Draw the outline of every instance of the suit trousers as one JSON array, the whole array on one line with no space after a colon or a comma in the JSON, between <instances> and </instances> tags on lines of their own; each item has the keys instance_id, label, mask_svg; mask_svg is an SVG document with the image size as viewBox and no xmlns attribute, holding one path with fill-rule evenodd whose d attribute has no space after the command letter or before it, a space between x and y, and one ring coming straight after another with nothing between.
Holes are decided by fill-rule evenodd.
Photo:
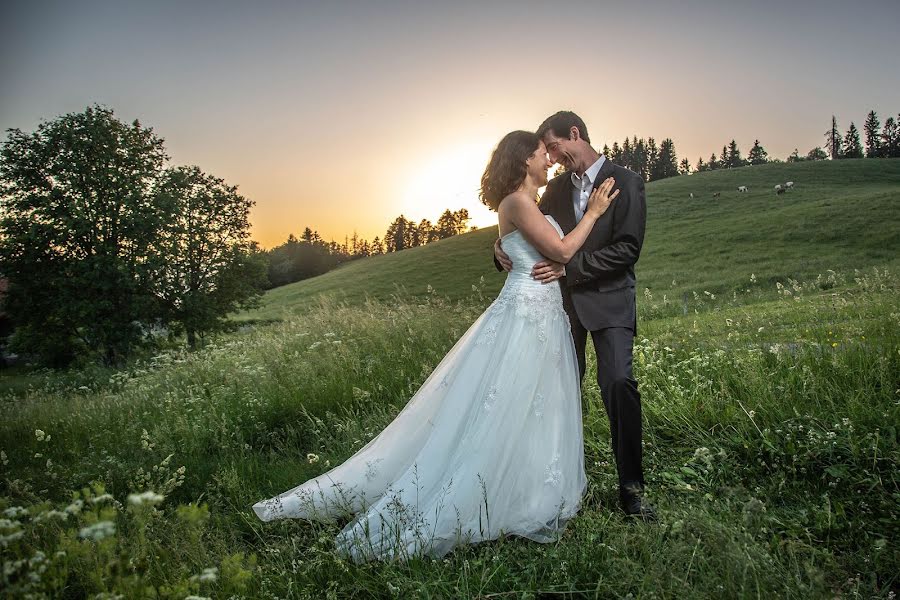
<instances>
[{"instance_id":1,"label":"suit trousers","mask_svg":"<svg viewBox=\"0 0 900 600\"><path fill-rule=\"evenodd\" d=\"M597 357L597 380L610 424L611 442L620 484L639 482L643 487L644 481L642 466L642 423L640 393L632 372L633 330L625 327L609 327L590 332ZM570 321L582 382L586 371L586 358L585 354L587 331L573 314Z\"/></svg>"}]
</instances>

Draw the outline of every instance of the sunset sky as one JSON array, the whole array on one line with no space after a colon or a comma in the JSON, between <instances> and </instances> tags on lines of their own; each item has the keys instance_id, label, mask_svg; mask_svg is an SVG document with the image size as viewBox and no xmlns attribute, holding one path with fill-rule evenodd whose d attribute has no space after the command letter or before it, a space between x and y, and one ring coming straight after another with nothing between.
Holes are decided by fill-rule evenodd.
<instances>
[{"instance_id":1,"label":"sunset sky","mask_svg":"<svg viewBox=\"0 0 900 600\"><path fill-rule=\"evenodd\" d=\"M108 105L122 121L138 118L164 139L173 164L194 164L234 185L256 203L251 215L253 237L268 249L308 226L339 242L355 231L369 239L382 235L395 216L435 221L444 208L468 208L475 226L493 225L495 217L476 200L479 177L493 145L511 129L532 129L557 109L572 109L584 118L595 147L631 136L674 139L678 158L706 159L734 137L745 154L757 137L773 157L785 158L796 146L803 153L822 142L834 113L843 132L852 120L861 131L866 112L874 108L882 119L900 112L900 79L897 75L899 1L616 2L354 2L35 2L3 2L0 12L0 127L33 131L39 122L98 103Z\"/></svg>"}]
</instances>

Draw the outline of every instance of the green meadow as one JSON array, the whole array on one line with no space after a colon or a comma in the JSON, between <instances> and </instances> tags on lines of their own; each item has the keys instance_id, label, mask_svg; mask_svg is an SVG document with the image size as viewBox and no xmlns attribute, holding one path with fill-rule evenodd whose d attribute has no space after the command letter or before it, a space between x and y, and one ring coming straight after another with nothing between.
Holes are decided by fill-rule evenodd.
<instances>
[{"instance_id":1,"label":"green meadow","mask_svg":"<svg viewBox=\"0 0 900 600\"><path fill-rule=\"evenodd\" d=\"M867 159L759 166L680 177L647 184L648 224L638 275L639 328L634 364L642 395L648 493L661 518L655 526L627 522L619 511L607 420L596 383L586 378L583 398L585 461L589 484L580 511L557 544L541 544L513 537L459 548L443 559L355 565L333 553L333 538L350 517L334 525L291 520L261 523L249 506L326 471L349 457L391 421L444 355L491 301L504 281L489 259L496 229L484 229L404 252L355 261L322 276L272 290L257 311L235 315L236 331L214 337L195 353L175 346L121 370L23 371L3 375L0 429L0 551L3 563L2 592L9 597L96 598L892 598L900 585L900 498L898 428L900 421L900 161ZM777 197L772 186L794 180L795 189Z\"/></svg>"}]
</instances>

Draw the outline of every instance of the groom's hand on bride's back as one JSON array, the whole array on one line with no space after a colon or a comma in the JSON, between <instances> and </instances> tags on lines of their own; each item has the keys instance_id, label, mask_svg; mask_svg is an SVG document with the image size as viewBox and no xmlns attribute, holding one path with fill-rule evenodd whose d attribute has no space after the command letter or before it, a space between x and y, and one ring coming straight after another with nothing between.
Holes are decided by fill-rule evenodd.
<instances>
[{"instance_id":1,"label":"groom's hand on bride's back","mask_svg":"<svg viewBox=\"0 0 900 600\"><path fill-rule=\"evenodd\" d=\"M565 275L565 265L551 260L545 260L535 264L532 269L531 274L532 278L544 284L557 280Z\"/></svg>"},{"instance_id":2,"label":"groom's hand on bride's back","mask_svg":"<svg viewBox=\"0 0 900 600\"><path fill-rule=\"evenodd\" d=\"M512 263L508 255L502 250L500 237L495 241L494 248L494 254L497 261L504 270L508 272L512 270Z\"/></svg>"}]
</instances>

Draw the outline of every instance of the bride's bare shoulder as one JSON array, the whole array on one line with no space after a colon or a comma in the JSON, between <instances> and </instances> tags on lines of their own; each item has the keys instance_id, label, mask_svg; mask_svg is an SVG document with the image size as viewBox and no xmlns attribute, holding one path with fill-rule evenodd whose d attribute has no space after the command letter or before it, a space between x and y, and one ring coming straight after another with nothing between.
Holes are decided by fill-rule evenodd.
<instances>
[{"instance_id":1,"label":"bride's bare shoulder","mask_svg":"<svg viewBox=\"0 0 900 600\"><path fill-rule=\"evenodd\" d=\"M526 192L522 191L515 191L503 198L498 206L498 209L505 206L508 209L512 209L517 211L528 207L528 205L536 205L533 198L530 198Z\"/></svg>"}]
</instances>

